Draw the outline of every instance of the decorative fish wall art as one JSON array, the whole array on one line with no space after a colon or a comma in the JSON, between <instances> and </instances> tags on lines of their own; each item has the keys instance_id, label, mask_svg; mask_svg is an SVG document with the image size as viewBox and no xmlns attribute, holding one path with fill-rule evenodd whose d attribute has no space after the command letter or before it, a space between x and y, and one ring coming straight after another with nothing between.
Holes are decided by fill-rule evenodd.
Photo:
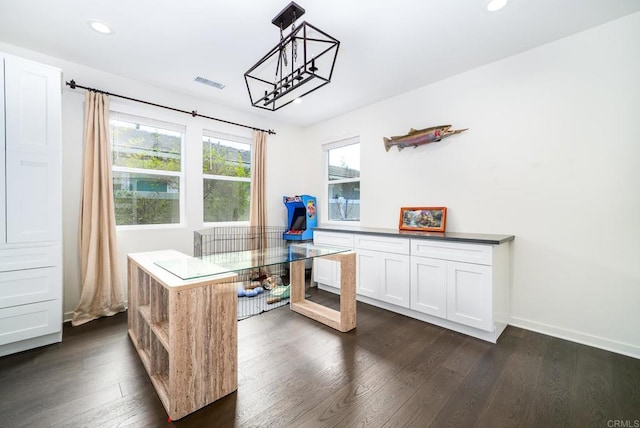
<instances>
[{"instance_id":1,"label":"decorative fish wall art","mask_svg":"<svg viewBox=\"0 0 640 428\"><path fill-rule=\"evenodd\" d=\"M419 130L411 129L409 130L408 134L402 136L384 137L384 145L387 152L395 145L400 151L407 147L415 147L426 144L439 141L452 135L458 134L467 130L468 129L451 130L451 125L442 125Z\"/></svg>"}]
</instances>

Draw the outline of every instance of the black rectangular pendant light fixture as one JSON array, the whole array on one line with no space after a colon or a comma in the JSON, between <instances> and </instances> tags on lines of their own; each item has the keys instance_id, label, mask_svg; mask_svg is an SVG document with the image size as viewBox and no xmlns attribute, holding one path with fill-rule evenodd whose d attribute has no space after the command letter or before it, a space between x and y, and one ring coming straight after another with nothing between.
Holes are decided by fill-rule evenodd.
<instances>
[{"instance_id":1,"label":"black rectangular pendant light fixture","mask_svg":"<svg viewBox=\"0 0 640 428\"><path fill-rule=\"evenodd\" d=\"M288 6L279 13L271 22L280 29L280 42L244 74L247 87L252 105L256 107L274 111L308 94L325 85L330 83L340 42L336 39L308 23L303 21L298 27L294 22L304 14L305 10L293 1ZM284 37L283 31L290 26L292 31Z\"/></svg>"}]
</instances>

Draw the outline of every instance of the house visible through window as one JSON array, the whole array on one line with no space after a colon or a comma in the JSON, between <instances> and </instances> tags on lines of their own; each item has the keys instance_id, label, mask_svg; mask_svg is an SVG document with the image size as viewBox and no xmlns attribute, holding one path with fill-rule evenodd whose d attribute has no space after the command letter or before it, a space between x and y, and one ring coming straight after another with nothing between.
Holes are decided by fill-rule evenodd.
<instances>
[{"instance_id":1,"label":"house visible through window","mask_svg":"<svg viewBox=\"0 0 640 428\"><path fill-rule=\"evenodd\" d=\"M184 128L178 125L163 123L149 119L135 117L112 112L110 122L113 186L114 194L116 225L127 225L174 224L180 223L182 168L182 148L184 137Z\"/></svg>"},{"instance_id":2,"label":"house visible through window","mask_svg":"<svg viewBox=\"0 0 640 428\"><path fill-rule=\"evenodd\" d=\"M328 221L360 221L360 148L359 139L354 138L324 145L323 148L326 152L326 171L328 195Z\"/></svg>"},{"instance_id":3,"label":"house visible through window","mask_svg":"<svg viewBox=\"0 0 640 428\"><path fill-rule=\"evenodd\" d=\"M204 222L228 222L249 221L250 209L251 158L251 145L249 141L240 137L228 136L221 137L206 131L203 137L203 190Z\"/></svg>"}]
</instances>

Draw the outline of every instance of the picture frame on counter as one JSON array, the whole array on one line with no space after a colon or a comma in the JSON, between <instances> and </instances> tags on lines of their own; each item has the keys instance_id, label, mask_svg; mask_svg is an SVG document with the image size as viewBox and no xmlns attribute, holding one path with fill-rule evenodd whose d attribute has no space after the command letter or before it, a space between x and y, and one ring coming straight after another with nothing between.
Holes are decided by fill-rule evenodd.
<instances>
[{"instance_id":1,"label":"picture frame on counter","mask_svg":"<svg viewBox=\"0 0 640 428\"><path fill-rule=\"evenodd\" d=\"M402 230L418 231L433 232L445 232L446 220L447 207L402 207L400 210L399 229Z\"/></svg>"}]
</instances>

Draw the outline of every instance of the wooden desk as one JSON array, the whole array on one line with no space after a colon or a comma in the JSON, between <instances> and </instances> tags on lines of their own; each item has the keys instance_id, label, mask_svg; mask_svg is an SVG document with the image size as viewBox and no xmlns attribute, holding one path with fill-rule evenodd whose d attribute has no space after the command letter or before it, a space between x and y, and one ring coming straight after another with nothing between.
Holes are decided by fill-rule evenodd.
<instances>
[{"instance_id":1,"label":"wooden desk","mask_svg":"<svg viewBox=\"0 0 640 428\"><path fill-rule=\"evenodd\" d=\"M197 260L173 250L128 254L128 333L171 421L179 419L237 390L237 293L236 274L232 271L191 279L181 279L155 263L165 261L182 261L189 263ZM341 262L342 282L340 312L330 309L304 299L304 259L291 261L291 310L311 318L342 332L348 331L356 327L355 270L355 253L320 255ZM306 258L317 257L307 254Z\"/></svg>"}]
</instances>

